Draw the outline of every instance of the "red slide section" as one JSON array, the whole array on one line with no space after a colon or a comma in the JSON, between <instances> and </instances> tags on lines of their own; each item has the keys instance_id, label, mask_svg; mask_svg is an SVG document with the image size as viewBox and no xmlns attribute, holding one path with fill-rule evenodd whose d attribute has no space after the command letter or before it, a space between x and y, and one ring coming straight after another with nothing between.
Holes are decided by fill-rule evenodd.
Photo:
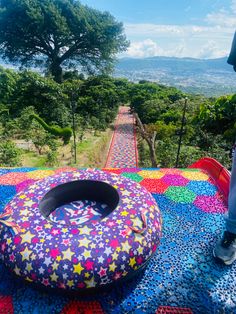
<instances>
[{"instance_id":1,"label":"red slide section","mask_svg":"<svg viewBox=\"0 0 236 314\"><path fill-rule=\"evenodd\" d=\"M227 204L229 191L230 176L230 172L224 167L216 160L212 158L208 157L206 157L200 159L188 167L191 168L198 168L206 171L215 181L218 188L223 195L224 199Z\"/></svg>"}]
</instances>

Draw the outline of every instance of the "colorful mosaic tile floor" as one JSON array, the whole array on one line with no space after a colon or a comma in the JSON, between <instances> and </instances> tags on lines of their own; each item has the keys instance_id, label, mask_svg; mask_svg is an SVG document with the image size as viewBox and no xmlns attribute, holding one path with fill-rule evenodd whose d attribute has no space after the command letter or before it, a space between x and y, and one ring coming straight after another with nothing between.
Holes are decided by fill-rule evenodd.
<instances>
[{"instance_id":1,"label":"colorful mosaic tile floor","mask_svg":"<svg viewBox=\"0 0 236 314\"><path fill-rule=\"evenodd\" d=\"M118 115L116 119L115 128L112 139L105 167L108 168L113 167L117 168L136 167L137 165L137 157L136 136L134 128L134 119L133 115L129 113L129 107L120 107Z\"/></svg>"},{"instance_id":2,"label":"colorful mosaic tile floor","mask_svg":"<svg viewBox=\"0 0 236 314\"><path fill-rule=\"evenodd\" d=\"M6 296L0 300L5 304L5 310L0 308L0 313L8 313L6 309L8 305L10 314L14 307L14 313L41 314L54 314L60 313L71 304L76 301L98 301L104 313L129 313L138 314L145 313L154 314L158 309L169 306L184 308L189 308L195 313L236 313L236 291L235 287L236 275L236 264L227 267L215 262L212 256L212 248L222 232L224 224L223 215L226 209L220 194L211 178L205 172L195 169L139 169L107 169L108 172L113 172L138 182L152 193L161 210L163 219L163 235L159 248L143 272L129 282L110 288L109 292L102 292L89 296L70 296L58 293L54 291L46 292L23 282L8 271L2 263L0 263L0 296ZM0 213L4 207L16 193L35 181L68 169L46 170L23 168L16 169L0 169Z\"/></svg>"}]
</instances>

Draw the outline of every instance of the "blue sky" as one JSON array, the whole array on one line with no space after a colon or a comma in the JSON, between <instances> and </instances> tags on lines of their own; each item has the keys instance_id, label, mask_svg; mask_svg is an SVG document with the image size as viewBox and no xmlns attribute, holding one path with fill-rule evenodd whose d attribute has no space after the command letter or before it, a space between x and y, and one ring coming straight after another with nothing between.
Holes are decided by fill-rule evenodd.
<instances>
[{"instance_id":1,"label":"blue sky","mask_svg":"<svg viewBox=\"0 0 236 314\"><path fill-rule=\"evenodd\" d=\"M158 55L166 56L205 58L214 58L226 56L229 52L233 35L236 28L236 0L135 0L81 0L82 3L102 11L109 11L119 21L123 22L126 35L130 42L130 46L127 52L122 55L132 57L149 57Z\"/></svg>"}]
</instances>

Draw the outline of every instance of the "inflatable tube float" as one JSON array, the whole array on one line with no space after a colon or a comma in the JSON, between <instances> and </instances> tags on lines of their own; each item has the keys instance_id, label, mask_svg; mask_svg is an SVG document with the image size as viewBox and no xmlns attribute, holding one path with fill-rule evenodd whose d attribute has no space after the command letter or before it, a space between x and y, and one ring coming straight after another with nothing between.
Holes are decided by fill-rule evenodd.
<instances>
[{"instance_id":1,"label":"inflatable tube float","mask_svg":"<svg viewBox=\"0 0 236 314\"><path fill-rule=\"evenodd\" d=\"M118 280L128 278L145 265L157 248L161 234L161 215L154 199L148 191L135 182L117 175L95 170L89 169L64 172L39 181L19 193L9 202L0 218L0 255L7 266L17 275L31 282L37 283L47 287L75 290L99 287L116 282ZM68 219L56 220L52 215L58 210L64 210L69 206L69 213L74 217L71 206L82 201L90 201L99 204L100 208L93 210L94 214L82 219L83 209L77 207L76 212L78 219ZM87 207L91 208L91 202Z\"/></svg>"}]
</instances>

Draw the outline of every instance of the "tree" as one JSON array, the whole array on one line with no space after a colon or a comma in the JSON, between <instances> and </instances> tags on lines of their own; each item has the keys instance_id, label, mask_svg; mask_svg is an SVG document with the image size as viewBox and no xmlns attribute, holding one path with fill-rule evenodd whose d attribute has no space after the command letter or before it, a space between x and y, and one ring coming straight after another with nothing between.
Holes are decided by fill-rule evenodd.
<instances>
[{"instance_id":1,"label":"tree","mask_svg":"<svg viewBox=\"0 0 236 314\"><path fill-rule=\"evenodd\" d=\"M11 166L9 167L19 166L20 164L21 154L21 150L17 148L14 142L10 141L2 141L0 144L0 166Z\"/></svg>"},{"instance_id":2,"label":"tree","mask_svg":"<svg viewBox=\"0 0 236 314\"><path fill-rule=\"evenodd\" d=\"M235 139L236 128L235 124L236 118L236 94L232 95L220 97L214 101L208 100L201 105L198 113L195 117L194 122L202 127L203 131L208 132L215 134L222 134L228 141L233 143Z\"/></svg>"},{"instance_id":3,"label":"tree","mask_svg":"<svg viewBox=\"0 0 236 314\"><path fill-rule=\"evenodd\" d=\"M17 117L21 115L21 113L26 107L33 106L38 115L47 123L52 124L56 124L62 127L68 126L70 116L69 111L66 105L67 97L63 90L62 85L57 83L51 79L42 77L39 73L28 71L24 71L19 73L19 78L17 81L15 89L10 99L10 106L9 106L11 117Z\"/></svg>"},{"instance_id":4,"label":"tree","mask_svg":"<svg viewBox=\"0 0 236 314\"><path fill-rule=\"evenodd\" d=\"M123 32L123 27L122 23L117 22L111 14L107 12L101 12L83 5L79 1L73 0L0 0L0 54L7 60L11 62L20 62L23 66L40 64L46 66L56 81L61 83L62 77L62 66L72 67L79 63L82 66L89 71L106 71L110 69L116 53L126 50L128 43Z\"/></svg>"},{"instance_id":5,"label":"tree","mask_svg":"<svg viewBox=\"0 0 236 314\"><path fill-rule=\"evenodd\" d=\"M10 101L16 87L16 83L19 77L18 73L12 70L8 69L4 69L4 68L0 66L0 92L1 90L0 97L0 104L4 104L8 105Z\"/></svg>"}]
</instances>

